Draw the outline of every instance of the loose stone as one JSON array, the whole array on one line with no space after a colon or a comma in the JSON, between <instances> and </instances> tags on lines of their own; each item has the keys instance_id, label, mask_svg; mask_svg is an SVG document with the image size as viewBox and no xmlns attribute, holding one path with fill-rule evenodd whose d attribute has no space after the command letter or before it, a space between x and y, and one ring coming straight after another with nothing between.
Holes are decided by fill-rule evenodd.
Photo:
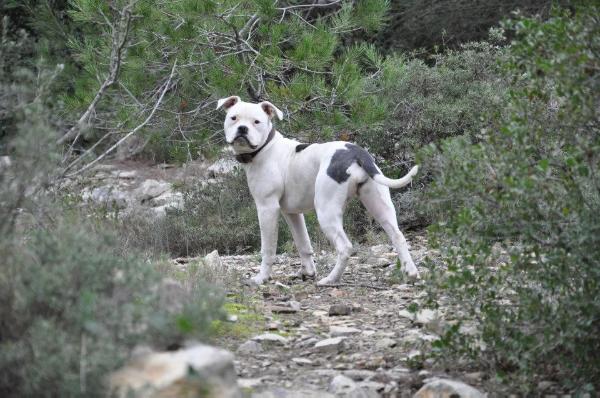
<instances>
[{"instance_id":1,"label":"loose stone","mask_svg":"<svg viewBox=\"0 0 600 398\"><path fill-rule=\"evenodd\" d=\"M422 387L414 396L414 398L429 398L446 397L469 398L483 398L486 396L478 390L466 384L459 381L444 379L438 379L429 382Z\"/></svg>"},{"instance_id":2,"label":"loose stone","mask_svg":"<svg viewBox=\"0 0 600 398\"><path fill-rule=\"evenodd\" d=\"M284 345L289 341L286 338L277 334L271 333L264 333L266 334L259 335L252 338L252 340L263 343L268 344L280 345Z\"/></svg>"},{"instance_id":3,"label":"loose stone","mask_svg":"<svg viewBox=\"0 0 600 398\"><path fill-rule=\"evenodd\" d=\"M330 329L330 334L332 337L347 336L355 334L360 333L360 330L352 327L335 326L331 326Z\"/></svg>"},{"instance_id":4,"label":"loose stone","mask_svg":"<svg viewBox=\"0 0 600 398\"><path fill-rule=\"evenodd\" d=\"M348 315L352 312L352 308L350 305L344 304L335 304L330 306L329 311L329 316L341 316Z\"/></svg>"},{"instance_id":5,"label":"loose stone","mask_svg":"<svg viewBox=\"0 0 600 398\"><path fill-rule=\"evenodd\" d=\"M342 350L344 345L344 337L334 337L336 338L331 338L320 341L316 343L314 347L317 351L326 352L338 352Z\"/></svg>"},{"instance_id":6,"label":"loose stone","mask_svg":"<svg viewBox=\"0 0 600 398\"><path fill-rule=\"evenodd\" d=\"M258 342L252 340L248 340L240 345L238 348L237 352L241 354L251 354L260 352L264 351L262 345Z\"/></svg>"}]
</instances>

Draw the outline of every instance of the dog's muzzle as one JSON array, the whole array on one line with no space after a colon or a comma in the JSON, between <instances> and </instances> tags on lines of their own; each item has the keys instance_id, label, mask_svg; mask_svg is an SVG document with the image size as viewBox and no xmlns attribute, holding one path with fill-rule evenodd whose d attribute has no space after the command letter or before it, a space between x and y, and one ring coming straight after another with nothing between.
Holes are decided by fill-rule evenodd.
<instances>
[{"instance_id":1,"label":"dog's muzzle","mask_svg":"<svg viewBox=\"0 0 600 398\"><path fill-rule=\"evenodd\" d=\"M248 134L248 127L243 125L238 127L236 136L234 138L231 142L228 142L229 145L233 145L238 144L236 145L246 146L252 149L254 149L258 146L252 144L249 140L247 136Z\"/></svg>"},{"instance_id":2,"label":"dog's muzzle","mask_svg":"<svg viewBox=\"0 0 600 398\"><path fill-rule=\"evenodd\" d=\"M228 144L232 145L236 145L235 144L246 146L254 150L257 146L256 145L252 145L246 135L238 135L233 139L234 140Z\"/></svg>"}]
</instances>

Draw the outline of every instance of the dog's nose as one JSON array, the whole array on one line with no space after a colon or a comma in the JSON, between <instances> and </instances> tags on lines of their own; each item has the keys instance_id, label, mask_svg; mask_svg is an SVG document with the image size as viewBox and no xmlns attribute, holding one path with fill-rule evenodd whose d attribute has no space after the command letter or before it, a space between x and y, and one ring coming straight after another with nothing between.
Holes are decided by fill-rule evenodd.
<instances>
[{"instance_id":1,"label":"dog's nose","mask_svg":"<svg viewBox=\"0 0 600 398\"><path fill-rule=\"evenodd\" d=\"M248 133L248 128L249 127L241 125L243 126L239 126L237 131L238 135L247 135Z\"/></svg>"}]
</instances>

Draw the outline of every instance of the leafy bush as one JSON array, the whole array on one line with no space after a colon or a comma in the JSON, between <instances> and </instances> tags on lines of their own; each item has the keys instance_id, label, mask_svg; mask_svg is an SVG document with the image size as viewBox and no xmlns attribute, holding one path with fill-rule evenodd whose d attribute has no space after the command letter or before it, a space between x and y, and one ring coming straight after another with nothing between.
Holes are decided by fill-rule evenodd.
<instances>
[{"instance_id":1,"label":"leafy bush","mask_svg":"<svg viewBox=\"0 0 600 398\"><path fill-rule=\"evenodd\" d=\"M443 254L447 269L433 263L431 273L434 284L432 299L437 300L440 293L448 294L450 302L457 306L459 320L477 319L481 325L475 336L461 334L459 325L453 327L442 342L456 353L469 354L481 365L488 365L501 380L520 381L524 393L534 384L537 375L556 381L567 389L600 387L600 338L600 221L600 130L598 115L600 108L600 9L589 6L574 13L558 12L545 22L535 18L520 18L505 25L516 34L503 65L511 86L506 112L494 114L493 125L482 134L480 142L474 144L467 138L451 139L429 150L430 160L437 162L435 179L427 196L437 222L430 228Z\"/></svg>"},{"instance_id":2,"label":"leafy bush","mask_svg":"<svg viewBox=\"0 0 600 398\"><path fill-rule=\"evenodd\" d=\"M54 78L61 68L49 71L44 68L33 70L27 62L6 62L5 54L14 54L17 61L30 45L25 34L8 35L4 18L0 52L0 119L4 123L0 141L0 241L0 395L4 397L39 396L105 396L104 376L120 364L138 343L162 348L190 337L202 338L210 328L212 320L220 318L222 294L198 281L185 286L162 279L156 265L134 251L122 257L116 236L103 225L95 226L85 217L65 211L60 206L60 190L55 178L60 157L55 146L57 131L50 106L55 100L50 93Z\"/></svg>"},{"instance_id":3,"label":"leafy bush","mask_svg":"<svg viewBox=\"0 0 600 398\"><path fill-rule=\"evenodd\" d=\"M373 126L356 137L357 142L369 148L376 157L383 172L391 177L401 177L415 164L415 153L422 147L449 137L464 135L475 141L481 129L488 127L489 121L483 116L498 108L505 96L505 82L500 76L497 63L502 56L502 49L494 44L482 42L466 44L461 49L433 56L431 67L419 59L411 59L399 54L388 57L383 64L379 85L380 95L390 99L387 115L383 124ZM408 190L392 191L394 201L397 206L401 225L411 227L424 225L429 222L428 215L420 210L415 204L422 200L422 186ZM423 161L419 181L428 183L431 165ZM503 39L497 30L491 39L498 42Z\"/></svg>"},{"instance_id":4,"label":"leafy bush","mask_svg":"<svg viewBox=\"0 0 600 398\"><path fill-rule=\"evenodd\" d=\"M163 349L190 337L205 338L213 319L219 319L222 297L218 291L209 289L200 281L189 287L163 281L155 265L134 254L123 256L114 254L118 243L114 235L107 233L96 233L80 225L77 220L65 219L47 229L38 230L27 236L26 241L2 239L0 253L4 259L0 281L1 300L0 311L0 390L3 396L100 396L104 388L104 377L127 358L134 346L144 344Z\"/></svg>"}]
</instances>

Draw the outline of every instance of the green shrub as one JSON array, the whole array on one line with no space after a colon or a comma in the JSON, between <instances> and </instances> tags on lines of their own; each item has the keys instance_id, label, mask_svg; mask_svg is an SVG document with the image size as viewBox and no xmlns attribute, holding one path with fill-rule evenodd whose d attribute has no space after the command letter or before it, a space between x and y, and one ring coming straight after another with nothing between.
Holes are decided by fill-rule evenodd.
<instances>
[{"instance_id":1,"label":"green shrub","mask_svg":"<svg viewBox=\"0 0 600 398\"><path fill-rule=\"evenodd\" d=\"M562 11L546 21L533 18L520 18L506 24L516 35L503 66L510 85L510 98L505 112L494 114L492 127L486 130L476 145L468 138L449 139L439 146L429 148L429 161L436 162L434 183L428 193L429 206L437 221L430 229L448 267L431 264L433 301L443 294L456 306L458 320L477 319L480 323L478 333L473 337L461 334L457 324L438 345L459 354L469 354L481 366L488 366L503 382L509 382L526 393L540 377L556 381L566 389L583 391L600 386L600 300L600 135L598 114L600 106L600 9L589 7L571 15Z\"/></svg>"},{"instance_id":2,"label":"green shrub","mask_svg":"<svg viewBox=\"0 0 600 398\"><path fill-rule=\"evenodd\" d=\"M31 233L23 238L3 239L0 248L0 254L4 260L0 280L0 391L6 396L100 396L105 388L104 377L122 363L136 345L147 345L160 349L179 343L185 338L205 338L212 321L220 318L222 295L218 291L209 289L200 282L187 287L165 283L154 265L135 253L127 256L116 255L118 241L113 234L95 232L81 225L80 219L57 220L50 230L45 228Z\"/></svg>"},{"instance_id":3,"label":"green shrub","mask_svg":"<svg viewBox=\"0 0 600 398\"><path fill-rule=\"evenodd\" d=\"M0 155L6 157L0 168L0 305L0 395L4 397L22 397L105 396L104 377L124 361L135 345L143 344L162 349L188 338L203 338L210 329L212 321L221 317L222 293L204 285L201 280L182 285L163 279L155 264L136 252L121 255L116 234L103 224L95 226L90 219L59 206L62 191L56 179L60 155L55 146L57 131L51 106L56 99L51 88L61 67L47 71L43 66L33 70L27 62L6 62L5 54L14 54L16 61L29 47L26 35L17 35L19 41L6 33L8 20L4 18L0 48L0 119L3 125L0 134Z\"/></svg>"},{"instance_id":4,"label":"green shrub","mask_svg":"<svg viewBox=\"0 0 600 398\"><path fill-rule=\"evenodd\" d=\"M383 173L393 178L403 176L415 163L415 153L423 146L446 138L464 135L475 140L482 129L488 127L489 121L484 116L501 105L506 93L505 84L498 70L498 59L502 57L502 49L494 44L483 42L466 44L458 50L432 56L432 67L419 59L410 59L400 54L389 56L383 64L380 82L380 95L390 100L387 116L383 124L373 126L355 137L358 143L368 148L376 157ZM416 205L423 200L421 195L424 185L392 192L402 228L427 225L431 218ZM426 184L430 181L431 164L423 162L418 182ZM495 34L489 38L494 41L502 40L501 35Z\"/></svg>"}]
</instances>

